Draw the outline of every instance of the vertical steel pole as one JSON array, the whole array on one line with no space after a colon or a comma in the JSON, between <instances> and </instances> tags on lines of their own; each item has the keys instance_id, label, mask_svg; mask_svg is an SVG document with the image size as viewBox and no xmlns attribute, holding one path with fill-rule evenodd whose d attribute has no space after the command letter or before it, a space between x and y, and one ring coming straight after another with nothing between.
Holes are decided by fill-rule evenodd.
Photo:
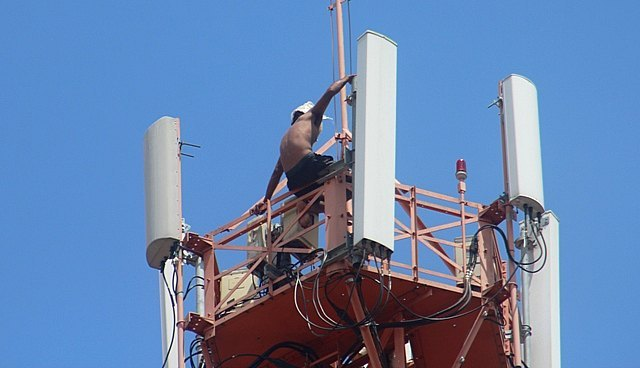
<instances>
[{"instance_id":1,"label":"vertical steel pole","mask_svg":"<svg viewBox=\"0 0 640 368\"><path fill-rule=\"evenodd\" d=\"M510 301L512 325L512 347L514 355L514 365L517 367L522 367L521 345L520 330L520 319L518 307L518 290L516 280L509 282ZM513 209L511 205L506 205L507 211L506 217L507 227L508 251L512 256L514 253L514 240L513 219L512 217ZM511 256L508 263L509 275L513 274L517 271L515 263L511 260Z\"/></svg>"},{"instance_id":2,"label":"vertical steel pole","mask_svg":"<svg viewBox=\"0 0 640 368\"><path fill-rule=\"evenodd\" d=\"M175 266L177 274L176 299L177 311L177 322L178 332L177 337L178 359L178 368L184 368L184 332L185 322L184 315L183 280L182 251L179 251L179 256L175 260Z\"/></svg>"},{"instance_id":3,"label":"vertical steel pole","mask_svg":"<svg viewBox=\"0 0 640 368\"><path fill-rule=\"evenodd\" d=\"M405 332L404 328L394 328L393 331L394 344L394 348L391 360L391 368L402 368L406 367L405 341Z\"/></svg>"},{"instance_id":4,"label":"vertical steel pole","mask_svg":"<svg viewBox=\"0 0 640 368\"><path fill-rule=\"evenodd\" d=\"M458 185L459 199L461 220L462 254L463 263L462 267L463 271L463 278L466 274L467 270L467 259L468 257L467 252L466 229L465 219L466 215L466 202L465 200L466 184L463 180L459 180Z\"/></svg>"},{"instance_id":5,"label":"vertical steel pole","mask_svg":"<svg viewBox=\"0 0 640 368\"><path fill-rule=\"evenodd\" d=\"M204 311L202 315L206 318L210 320L215 324L216 317L215 313L216 311L215 307L217 302L219 299L219 283L214 281L215 277L219 272L216 259L215 250L215 242L212 237L208 236L206 238L212 242L211 248L205 250L202 255L202 261L204 265ZM215 336L215 327L205 333L203 337L203 341L201 345L204 359L207 367L209 368L213 367L212 357L210 356L208 343L211 338Z\"/></svg>"},{"instance_id":6,"label":"vertical steel pole","mask_svg":"<svg viewBox=\"0 0 640 368\"><path fill-rule=\"evenodd\" d=\"M344 43L343 20L341 0L335 0L336 14L336 18L338 58L338 63L339 77L342 78L346 76L345 65ZM347 135L348 129L347 102L346 86L340 90L340 106L342 130L340 135L341 137L341 147L339 157L340 159L344 159L346 150L348 147L349 140ZM352 202L345 199L343 207L346 214L353 213ZM353 231L352 227L349 226L344 229L346 236L346 231ZM338 229L334 229L333 232L342 231L342 228Z\"/></svg>"},{"instance_id":7,"label":"vertical steel pole","mask_svg":"<svg viewBox=\"0 0 640 368\"><path fill-rule=\"evenodd\" d=\"M196 287L196 312L201 316L205 316L205 307L204 288L202 287ZM204 287L204 279L205 274L204 269L204 263L202 257L198 257L196 264L196 284L202 282ZM205 350L203 348L203 354L200 355L200 361L204 360L204 354Z\"/></svg>"},{"instance_id":8,"label":"vertical steel pole","mask_svg":"<svg viewBox=\"0 0 640 368\"><path fill-rule=\"evenodd\" d=\"M518 309L518 296L517 283L513 281L509 283L510 303L511 308L510 313L512 324L512 346L514 357L514 365L517 367L522 367L519 314ZM504 189L508 199L510 198L509 191L508 166L506 144L506 130L504 118L504 107L502 101L502 82L499 82L498 88L499 98L498 106L500 109L500 120L501 128ZM514 248L513 209L512 205L508 204L505 207L506 216L507 238L508 243L507 248L510 255L514 255ZM509 256L508 269L509 276L516 273L516 266Z\"/></svg>"},{"instance_id":9,"label":"vertical steel pole","mask_svg":"<svg viewBox=\"0 0 640 368\"><path fill-rule=\"evenodd\" d=\"M340 173L336 177L325 182L324 187L326 225L325 229L326 233L326 251L328 252L346 242L347 228L348 224L346 206L346 179L344 173Z\"/></svg>"},{"instance_id":10,"label":"vertical steel pole","mask_svg":"<svg viewBox=\"0 0 640 368\"><path fill-rule=\"evenodd\" d=\"M411 242L411 248L412 270L412 276L414 281L418 281L419 277L418 266L418 251L417 228L418 230L417 221L417 208L416 187L412 185L410 192L411 199L410 202L410 220Z\"/></svg>"},{"instance_id":11,"label":"vertical steel pole","mask_svg":"<svg viewBox=\"0 0 640 368\"><path fill-rule=\"evenodd\" d=\"M183 255L182 249L178 248L177 257L174 261L176 262L175 267L177 274L177 284L175 293L176 301L177 326L178 332L177 330L178 366L180 368L184 368L184 331L185 327L184 306L183 277L183 269L182 265ZM180 139L181 135L180 130L180 125L178 122L178 138ZM179 173L180 180L180 191L181 189L181 172ZM184 231L182 234L182 238L184 241ZM181 227L184 229L184 220ZM179 166L180 170L181 170L181 166ZM180 204L180 210L182 209ZM182 212L180 216L182 217Z\"/></svg>"},{"instance_id":12,"label":"vertical steel pole","mask_svg":"<svg viewBox=\"0 0 640 368\"><path fill-rule=\"evenodd\" d=\"M196 287L196 311L200 316L204 316L205 311L204 310L204 287ZM204 278L205 274L204 269L204 263L202 257L199 257L196 264L196 277L197 275L196 281L197 285L201 280L204 286Z\"/></svg>"},{"instance_id":13,"label":"vertical steel pole","mask_svg":"<svg viewBox=\"0 0 640 368\"><path fill-rule=\"evenodd\" d=\"M522 321L524 326L530 326L530 320L529 322L530 312L529 289L531 274L525 271L525 267L531 269L531 266L524 265L521 271L522 293L521 292L522 314ZM523 242L521 251L524 253L523 260L525 264L530 262L533 258L532 253L534 248L529 249L530 247L527 240L528 234L528 217L525 211L525 213L522 234ZM524 340L524 348L522 353L523 359L525 363L530 363L529 356L531 345L531 340L525 333Z\"/></svg>"},{"instance_id":14,"label":"vertical steel pole","mask_svg":"<svg viewBox=\"0 0 640 368\"><path fill-rule=\"evenodd\" d=\"M335 4L336 10L337 43L338 53L338 59L339 77L341 78L346 75L345 66L345 62L343 32L343 28L342 7L341 0L336 0ZM341 116L342 130L341 137L342 149L340 154L340 158L344 158L344 152L348 144L347 134L348 128L347 107L346 98L347 100L346 89L346 85L340 92L340 102Z\"/></svg>"},{"instance_id":15,"label":"vertical steel pole","mask_svg":"<svg viewBox=\"0 0 640 368\"><path fill-rule=\"evenodd\" d=\"M218 270L217 269L214 249L207 249L203 255L204 268L205 272L204 293L204 317L215 320L215 306L219 298L218 289L214 280Z\"/></svg>"}]
</instances>

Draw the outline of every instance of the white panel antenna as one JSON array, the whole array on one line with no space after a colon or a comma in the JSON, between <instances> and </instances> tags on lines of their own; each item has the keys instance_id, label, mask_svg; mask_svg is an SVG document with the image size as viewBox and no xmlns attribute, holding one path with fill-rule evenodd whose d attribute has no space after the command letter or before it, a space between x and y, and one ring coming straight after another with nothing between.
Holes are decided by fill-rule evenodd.
<instances>
[{"instance_id":1,"label":"white panel antenna","mask_svg":"<svg viewBox=\"0 0 640 368\"><path fill-rule=\"evenodd\" d=\"M526 362L529 367L561 368L560 313L560 279L559 238L559 221L553 212L547 210L542 217L542 235L538 245L547 251L546 265L538 272L522 280L528 284L523 286L523 291L528 289L529 313L528 319L531 326L530 349L527 353L530 361ZM534 254L528 254L528 260L534 259ZM534 269L539 265L537 263L527 268ZM535 251L535 255L540 254Z\"/></svg>"},{"instance_id":2,"label":"white panel antenna","mask_svg":"<svg viewBox=\"0 0 640 368\"><path fill-rule=\"evenodd\" d=\"M358 40L358 76L356 80L356 108L354 126L354 147L355 151L354 172L354 244L373 242L394 251L395 167L396 107L396 88L397 44L385 36L371 31L366 31Z\"/></svg>"},{"instance_id":3,"label":"white panel antenna","mask_svg":"<svg viewBox=\"0 0 640 368\"><path fill-rule=\"evenodd\" d=\"M146 255L149 266L160 270L163 260L169 257L172 246L182 238L181 180L180 139L180 119L165 116L159 119L147 129L144 138L145 207L146 211Z\"/></svg>"},{"instance_id":4,"label":"white panel antenna","mask_svg":"<svg viewBox=\"0 0 640 368\"><path fill-rule=\"evenodd\" d=\"M176 324L177 318L172 294L166 287L162 274L158 275L159 283L160 305L161 316L162 356L165 364L164 368L179 368L178 347L172 341L179 332ZM168 275L167 282L169 285L173 285L173 270L174 264L168 261L164 266L163 274Z\"/></svg>"},{"instance_id":5,"label":"white panel antenna","mask_svg":"<svg viewBox=\"0 0 640 368\"><path fill-rule=\"evenodd\" d=\"M501 102L501 116L504 132L503 137L506 155L507 167L508 189L510 202L515 206L522 209L526 207L533 209L533 215L542 214L544 210L544 203L538 109L537 92L535 85L525 77L513 74L509 76L499 83Z\"/></svg>"}]
</instances>

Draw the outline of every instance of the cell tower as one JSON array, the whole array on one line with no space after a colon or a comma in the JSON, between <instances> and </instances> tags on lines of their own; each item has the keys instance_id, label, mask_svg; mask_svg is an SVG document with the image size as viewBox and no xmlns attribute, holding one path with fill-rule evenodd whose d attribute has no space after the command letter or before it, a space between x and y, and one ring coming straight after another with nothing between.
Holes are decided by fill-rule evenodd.
<instances>
[{"instance_id":1,"label":"cell tower","mask_svg":"<svg viewBox=\"0 0 640 368\"><path fill-rule=\"evenodd\" d=\"M369 30L359 37L357 75L349 97L345 88L341 92L342 131L317 150L322 154L335 144L341 147L338 159L317 182L323 185L298 199L280 183L264 214L254 214L249 210L204 235L190 232L182 221L180 193L180 137L178 120L164 117L152 125L145 136L145 178L147 218L147 260L151 268L161 269L161 305L163 324L163 367L203 366L214 367L529 367L560 367L558 219L544 207L536 87L524 77L511 75L499 82L499 95L496 105L500 108L504 177L504 194L488 205L466 199L467 164L462 159L455 163L456 195L441 194L397 181L395 170L396 80L397 46L390 38ZM196 266L196 311L185 314L184 293L183 265ZM309 203L324 200L324 214L315 217L313 225L303 229L297 222L312 206L297 207L300 202ZM331 5L336 12L340 78L345 76L341 2ZM224 261L230 253L242 252L244 261L231 265ZM353 130L349 129L346 100L350 101ZM185 334L192 344L185 354ZM169 283L166 274L175 275Z\"/></svg>"}]
</instances>

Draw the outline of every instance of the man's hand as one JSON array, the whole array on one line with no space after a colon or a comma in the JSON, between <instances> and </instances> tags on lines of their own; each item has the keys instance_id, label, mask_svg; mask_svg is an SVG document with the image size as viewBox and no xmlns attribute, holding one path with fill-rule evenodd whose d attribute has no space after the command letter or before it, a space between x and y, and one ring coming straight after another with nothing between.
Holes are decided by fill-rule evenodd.
<instances>
[{"instance_id":1,"label":"man's hand","mask_svg":"<svg viewBox=\"0 0 640 368\"><path fill-rule=\"evenodd\" d=\"M336 93L340 91L347 83L351 83L356 75L355 74L351 74L344 77L334 82L329 88L329 90Z\"/></svg>"},{"instance_id":2,"label":"man's hand","mask_svg":"<svg viewBox=\"0 0 640 368\"><path fill-rule=\"evenodd\" d=\"M267 209L267 205L266 200L264 201L259 203L254 206L250 212L250 213L255 215L259 215L263 214L266 210Z\"/></svg>"}]
</instances>

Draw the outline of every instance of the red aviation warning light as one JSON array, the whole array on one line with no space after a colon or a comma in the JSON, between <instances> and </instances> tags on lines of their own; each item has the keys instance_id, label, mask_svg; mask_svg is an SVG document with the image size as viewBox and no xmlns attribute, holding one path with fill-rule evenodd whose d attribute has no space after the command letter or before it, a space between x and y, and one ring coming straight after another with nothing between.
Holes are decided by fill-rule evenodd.
<instances>
[{"instance_id":1,"label":"red aviation warning light","mask_svg":"<svg viewBox=\"0 0 640 368\"><path fill-rule=\"evenodd\" d=\"M462 181L466 180L467 176L467 174L466 163L464 159L458 159L456 163L456 179Z\"/></svg>"}]
</instances>

